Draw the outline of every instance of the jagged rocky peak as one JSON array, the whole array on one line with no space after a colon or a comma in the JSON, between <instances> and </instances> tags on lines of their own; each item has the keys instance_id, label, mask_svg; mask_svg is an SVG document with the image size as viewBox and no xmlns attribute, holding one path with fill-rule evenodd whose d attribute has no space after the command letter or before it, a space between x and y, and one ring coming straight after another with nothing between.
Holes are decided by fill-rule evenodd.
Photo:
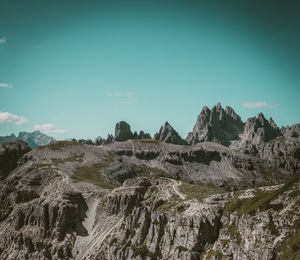
<instances>
[{"instance_id":1,"label":"jagged rocky peak","mask_svg":"<svg viewBox=\"0 0 300 260\"><path fill-rule=\"evenodd\" d=\"M181 137L175 130L168 122L165 122L164 126L161 126L161 127L158 133L155 134L154 139L168 143L170 143L180 145L187 145L188 143L183 139Z\"/></svg>"},{"instance_id":2,"label":"jagged rocky peak","mask_svg":"<svg viewBox=\"0 0 300 260\"><path fill-rule=\"evenodd\" d=\"M287 137L299 138L300 136L300 124L293 124L295 125L284 127L282 127L281 131L284 136Z\"/></svg>"},{"instance_id":3,"label":"jagged rocky peak","mask_svg":"<svg viewBox=\"0 0 300 260\"><path fill-rule=\"evenodd\" d=\"M250 139L255 139L255 143L260 142L267 142L281 135L281 131L271 117L268 121L264 116L263 113L259 113L257 117L253 117L248 119L245 125L243 133L243 136Z\"/></svg>"},{"instance_id":4,"label":"jagged rocky peak","mask_svg":"<svg viewBox=\"0 0 300 260\"><path fill-rule=\"evenodd\" d=\"M106 142L107 143L109 143L113 141L117 141L121 142L126 141L130 139L151 139L151 135L148 133L143 132L145 131L141 131L138 133L135 131L133 134L131 131L130 126L127 122L123 121L121 121L117 123L115 127L115 135L111 141L111 137L109 136Z\"/></svg>"},{"instance_id":5,"label":"jagged rocky peak","mask_svg":"<svg viewBox=\"0 0 300 260\"><path fill-rule=\"evenodd\" d=\"M118 141L120 142L128 140L133 138L133 133L131 131L130 126L127 122L123 121L121 121L117 123L115 127L115 135L113 141Z\"/></svg>"},{"instance_id":6,"label":"jagged rocky peak","mask_svg":"<svg viewBox=\"0 0 300 260\"><path fill-rule=\"evenodd\" d=\"M263 113L259 113L257 117L252 117L247 119L243 132L240 136L239 140L234 141L230 147L234 149L241 150L253 154L257 154L258 152L262 152L263 149L268 142L282 135L280 130L275 123L271 117L268 121L264 116Z\"/></svg>"},{"instance_id":7,"label":"jagged rocky peak","mask_svg":"<svg viewBox=\"0 0 300 260\"><path fill-rule=\"evenodd\" d=\"M244 125L239 115L232 108L227 106L224 111L220 103L216 104L218 105L213 106L211 110L206 106L203 107L200 114L199 114L195 125L192 132L188 134L186 141L191 144L194 144L207 141L220 143L228 147L232 140L237 139L239 134L242 133Z\"/></svg>"},{"instance_id":8,"label":"jagged rocky peak","mask_svg":"<svg viewBox=\"0 0 300 260\"><path fill-rule=\"evenodd\" d=\"M22 140L28 143L28 145L32 148L34 148L41 145L46 145L56 140L52 137L47 136L46 134L42 133L39 131L35 131L30 133L26 132L20 132L17 138L17 139Z\"/></svg>"}]
</instances>

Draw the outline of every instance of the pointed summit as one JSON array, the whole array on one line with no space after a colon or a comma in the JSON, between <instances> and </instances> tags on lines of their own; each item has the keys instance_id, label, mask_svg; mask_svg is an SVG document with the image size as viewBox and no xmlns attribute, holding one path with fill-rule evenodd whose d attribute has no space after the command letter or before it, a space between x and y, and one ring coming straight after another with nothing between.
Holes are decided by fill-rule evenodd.
<instances>
[{"instance_id":1,"label":"pointed summit","mask_svg":"<svg viewBox=\"0 0 300 260\"><path fill-rule=\"evenodd\" d=\"M233 142L230 148L246 151L249 153L256 154L264 147L266 143L282 135L280 130L275 123L271 117L268 121L265 117L263 113L259 113L256 117L252 117L247 119L244 129L243 133L241 135L239 140Z\"/></svg>"},{"instance_id":2,"label":"pointed summit","mask_svg":"<svg viewBox=\"0 0 300 260\"><path fill-rule=\"evenodd\" d=\"M253 117L248 119L245 125L244 131L243 132L243 136L247 138L254 139L256 140L255 143L263 142L267 142L281 135L280 129L279 129L271 117L268 121L265 117L263 113L259 113L257 117Z\"/></svg>"},{"instance_id":3,"label":"pointed summit","mask_svg":"<svg viewBox=\"0 0 300 260\"><path fill-rule=\"evenodd\" d=\"M180 137L180 136L168 122L165 122L164 126L161 126L159 132L154 135L154 139L168 143L176 144L181 145L187 145L187 142Z\"/></svg>"},{"instance_id":4,"label":"pointed summit","mask_svg":"<svg viewBox=\"0 0 300 260\"><path fill-rule=\"evenodd\" d=\"M191 144L194 144L207 141L220 143L227 146L229 145L231 141L237 139L239 134L242 133L244 124L241 119L239 115L235 113L235 112L232 108L227 106L224 111L220 103L219 103L210 110L207 106L203 107L200 114L199 114L195 125L192 132L188 134L186 141Z\"/></svg>"}]
</instances>

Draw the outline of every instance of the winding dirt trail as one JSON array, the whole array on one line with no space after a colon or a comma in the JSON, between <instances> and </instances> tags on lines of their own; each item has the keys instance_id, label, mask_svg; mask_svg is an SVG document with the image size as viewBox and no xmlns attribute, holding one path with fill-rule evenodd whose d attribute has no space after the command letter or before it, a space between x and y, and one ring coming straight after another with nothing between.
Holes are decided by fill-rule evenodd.
<instances>
[{"instance_id":1,"label":"winding dirt trail","mask_svg":"<svg viewBox=\"0 0 300 260\"><path fill-rule=\"evenodd\" d=\"M174 181L172 185L172 187L174 191L180 198L184 200L184 199L187 197L183 194L177 189L180 184L181 186L181 181Z\"/></svg>"}]
</instances>

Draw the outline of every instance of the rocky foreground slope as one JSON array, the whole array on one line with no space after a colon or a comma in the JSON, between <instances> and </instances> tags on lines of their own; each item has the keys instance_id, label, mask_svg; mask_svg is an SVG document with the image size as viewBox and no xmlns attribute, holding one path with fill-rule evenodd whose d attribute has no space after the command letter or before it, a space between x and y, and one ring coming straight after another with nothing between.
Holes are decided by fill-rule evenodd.
<instances>
[{"instance_id":1,"label":"rocky foreground slope","mask_svg":"<svg viewBox=\"0 0 300 260\"><path fill-rule=\"evenodd\" d=\"M1 170L5 169L0 185L0 259L173 259L299 259L300 255L300 217L299 138L278 139L266 149L267 159L233 150L219 144L206 142L191 146L169 144L155 140L147 139L116 142L102 146L87 145L74 142L56 142L30 150L24 142L17 141L1 144L0 153ZM289 161L289 166L278 161Z\"/></svg>"}]
</instances>

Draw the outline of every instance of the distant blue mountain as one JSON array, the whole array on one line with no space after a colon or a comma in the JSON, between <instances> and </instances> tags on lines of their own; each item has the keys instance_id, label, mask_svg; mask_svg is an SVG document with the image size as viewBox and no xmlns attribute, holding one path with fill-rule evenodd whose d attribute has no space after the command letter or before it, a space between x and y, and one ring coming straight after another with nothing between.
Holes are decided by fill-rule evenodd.
<instances>
[{"instance_id":1,"label":"distant blue mountain","mask_svg":"<svg viewBox=\"0 0 300 260\"><path fill-rule=\"evenodd\" d=\"M38 146L45 145L56 140L52 137L50 137L45 134L44 134L39 131L35 131L33 132L20 132L17 137L15 134L12 134L8 136L0 136L0 143L1 143L17 139L25 141L31 148L34 148Z\"/></svg>"}]
</instances>

